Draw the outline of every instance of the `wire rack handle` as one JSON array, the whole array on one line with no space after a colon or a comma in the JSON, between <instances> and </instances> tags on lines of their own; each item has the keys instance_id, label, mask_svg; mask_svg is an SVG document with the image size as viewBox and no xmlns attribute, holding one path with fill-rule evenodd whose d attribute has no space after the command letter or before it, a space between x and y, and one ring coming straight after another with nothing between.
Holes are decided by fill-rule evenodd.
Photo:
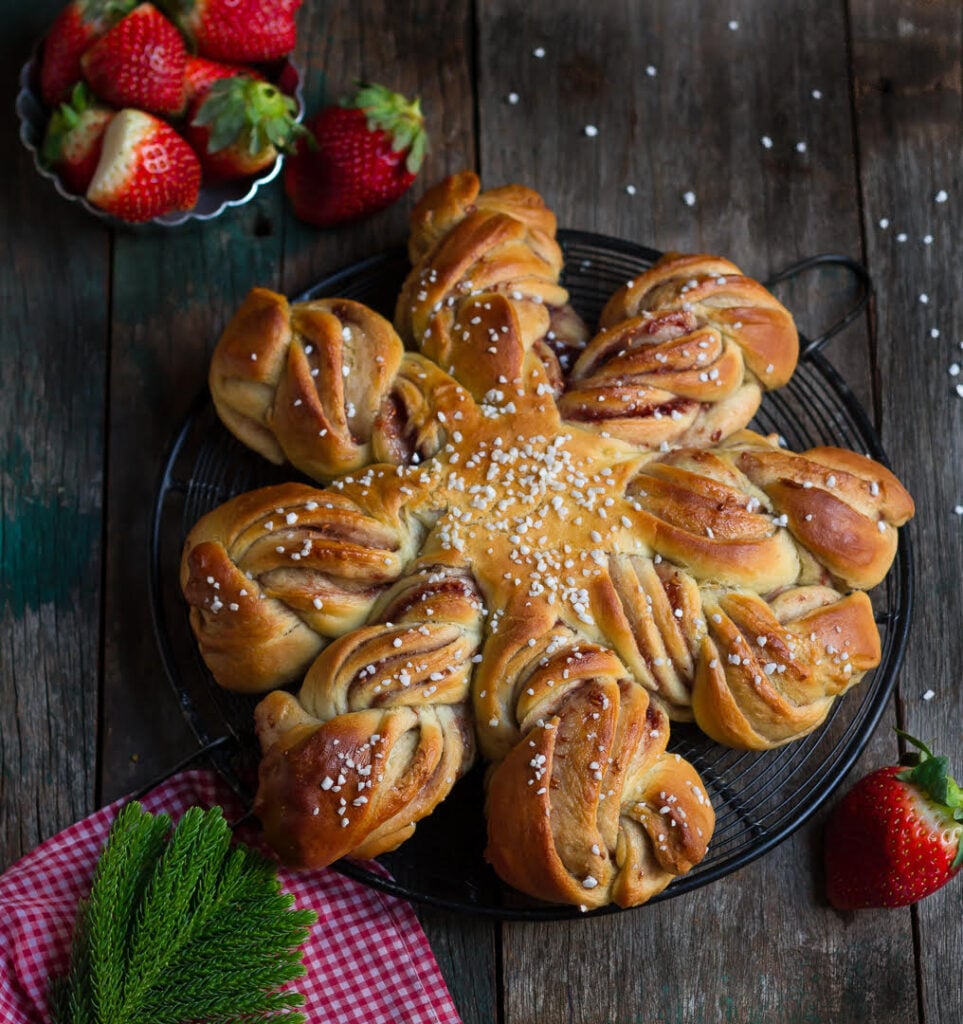
<instances>
[{"instance_id":1,"label":"wire rack handle","mask_svg":"<svg viewBox=\"0 0 963 1024\"><path fill-rule=\"evenodd\" d=\"M825 252L791 264L768 279L764 284L769 287L781 282L794 279L807 272L827 266L837 266L848 270L858 284L858 293L852 306L820 335L808 340L800 354L800 359L804 360L821 349L835 336L865 311L873 293L873 286L870 274L865 266L852 258L839 254Z\"/></svg>"}]
</instances>

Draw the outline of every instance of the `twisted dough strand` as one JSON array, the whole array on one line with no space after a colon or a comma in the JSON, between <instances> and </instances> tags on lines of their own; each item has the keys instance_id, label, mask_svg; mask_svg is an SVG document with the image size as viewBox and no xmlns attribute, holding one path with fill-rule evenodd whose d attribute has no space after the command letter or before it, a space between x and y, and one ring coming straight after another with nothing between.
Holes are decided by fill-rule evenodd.
<instances>
[{"instance_id":1,"label":"twisted dough strand","mask_svg":"<svg viewBox=\"0 0 963 1024\"><path fill-rule=\"evenodd\" d=\"M380 502L376 494L366 500L356 488L354 494L320 490L301 484L289 483L247 492L212 510L195 525L186 539L181 570L181 583L202 656L218 683L228 689L257 693L297 680L328 640L363 624L381 590L399 577L420 544L421 525L403 514L396 491Z\"/></svg>"},{"instance_id":2,"label":"twisted dough strand","mask_svg":"<svg viewBox=\"0 0 963 1024\"><path fill-rule=\"evenodd\" d=\"M434 363L405 351L391 323L364 305L347 299L323 299L291 305L282 295L257 287L249 294L221 336L211 361L209 384L215 407L224 424L244 443L277 465L286 461L320 482L380 460L397 464L427 459L441 449L446 439L445 416L472 410L471 397Z\"/></svg>"},{"instance_id":3,"label":"twisted dough strand","mask_svg":"<svg viewBox=\"0 0 963 1024\"><path fill-rule=\"evenodd\" d=\"M745 276L732 262L712 256L668 254L647 271L615 292L601 314L599 333L591 339L576 362L559 405L563 417L594 430L605 430L648 450L669 446L713 444L746 425L757 410L763 390L785 385L794 370L798 354L798 336L791 315L761 284Z\"/></svg>"},{"instance_id":4,"label":"twisted dough strand","mask_svg":"<svg viewBox=\"0 0 963 1024\"><path fill-rule=\"evenodd\" d=\"M670 729L665 714L643 689L626 678L624 668L611 651L580 641L575 634L559 628L550 645L528 661L518 657L519 677L505 682L521 696L515 711L522 737L491 771L487 794L488 843L486 856L500 876L517 888L539 898L593 908L614 901L625 907L644 902L704 858L714 824L714 812L698 775L687 761L665 751Z\"/></svg>"},{"instance_id":5,"label":"twisted dough strand","mask_svg":"<svg viewBox=\"0 0 963 1024\"><path fill-rule=\"evenodd\" d=\"M417 822L433 810L473 761L475 748L467 694L474 658L480 644L484 607L472 578L465 570L441 564L428 564L397 582L380 600L374 622L335 641L314 661L296 698L283 690L270 693L258 706L254 715L263 752L255 808L269 841L288 866L317 868L345 856L365 858L393 849L412 835Z\"/></svg>"},{"instance_id":6,"label":"twisted dough strand","mask_svg":"<svg viewBox=\"0 0 963 1024\"><path fill-rule=\"evenodd\" d=\"M555 239L556 219L537 192L515 185L481 192L478 177L469 171L448 178L425 194L413 210L409 249L413 266L403 285L396 305L395 324L402 337L450 372L479 400L496 385L523 381L531 358L543 363L550 379L561 382L561 359L567 362L583 345L588 331L568 304L568 293L559 283L563 255Z\"/></svg>"}]
</instances>

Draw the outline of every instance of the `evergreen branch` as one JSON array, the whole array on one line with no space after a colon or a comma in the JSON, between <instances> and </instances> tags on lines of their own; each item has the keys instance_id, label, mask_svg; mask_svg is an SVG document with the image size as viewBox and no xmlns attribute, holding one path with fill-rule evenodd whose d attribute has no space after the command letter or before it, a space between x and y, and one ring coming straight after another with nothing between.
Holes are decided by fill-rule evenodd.
<instances>
[{"instance_id":1,"label":"evergreen branch","mask_svg":"<svg viewBox=\"0 0 963 1024\"><path fill-rule=\"evenodd\" d=\"M293 1011L304 1003L303 995L284 987L305 974L300 950L316 917L313 911L293 909L293 896L282 891L272 862L241 844L231 848L231 833L220 809L189 809L168 839L171 821L164 814L155 818L134 802L118 814L96 870L90 898L79 909L68 973L51 983L50 996L53 1024L179 1024L201 1020L214 1024L302 1024L304 1016Z\"/></svg>"}]
</instances>

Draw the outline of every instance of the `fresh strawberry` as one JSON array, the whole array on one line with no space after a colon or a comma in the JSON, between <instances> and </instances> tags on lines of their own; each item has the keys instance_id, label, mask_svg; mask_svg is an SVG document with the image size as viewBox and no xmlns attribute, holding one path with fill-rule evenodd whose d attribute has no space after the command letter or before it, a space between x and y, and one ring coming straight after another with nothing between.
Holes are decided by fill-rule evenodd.
<instances>
[{"instance_id":1,"label":"fresh strawberry","mask_svg":"<svg viewBox=\"0 0 963 1024\"><path fill-rule=\"evenodd\" d=\"M287 161L285 169L285 189L299 218L317 226L327 226L363 217L390 205L409 189L426 153L427 138L418 99L412 102L380 85L360 84L356 92L336 106L325 107L305 125L314 142L301 141L295 154Z\"/></svg>"},{"instance_id":2,"label":"fresh strawberry","mask_svg":"<svg viewBox=\"0 0 963 1024\"><path fill-rule=\"evenodd\" d=\"M297 102L270 83L245 77L231 77L215 82L190 112L187 137L200 157L205 176L208 180L225 180L249 176L272 164L281 152L292 151L295 139L306 131L297 121Z\"/></svg>"},{"instance_id":3,"label":"fresh strawberry","mask_svg":"<svg viewBox=\"0 0 963 1024\"><path fill-rule=\"evenodd\" d=\"M85 77L98 97L117 107L134 107L162 114L177 114L183 111L185 102L185 72L187 53L183 39L175 26L149 2L139 5L86 51L81 62Z\"/></svg>"},{"instance_id":4,"label":"fresh strawberry","mask_svg":"<svg viewBox=\"0 0 963 1024\"><path fill-rule=\"evenodd\" d=\"M198 158L187 142L167 123L143 111L126 108L115 115L105 134L101 158L87 193L88 200L101 209L128 222L143 222L172 211L190 209L197 201L201 177L201 168Z\"/></svg>"},{"instance_id":5,"label":"fresh strawberry","mask_svg":"<svg viewBox=\"0 0 963 1024\"><path fill-rule=\"evenodd\" d=\"M85 83L79 81L74 87L70 101L59 106L49 121L41 152L41 158L44 165L55 171L70 191L80 194L85 193L93 176L101 154L104 133L115 112L110 108L97 104Z\"/></svg>"},{"instance_id":6,"label":"fresh strawberry","mask_svg":"<svg viewBox=\"0 0 963 1024\"><path fill-rule=\"evenodd\" d=\"M216 81L243 75L263 82L264 76L254 69L246 66L219 62L188 54L185 69L185 97L188 108L196 101L201 100Z\"/></svg>"},{"instance_id":7,"label":"fresh strawberry","mask_svg":"<svg viewBox=\"0 0 963 1024\"><path fill-rule=\"evenodd\" d=\"M294 48L296 40L295 15L303 0L158 0L165 10L194 44L199 54L216 60L238 62L266 62L286 57Z\"/></svg>"},{"instance_id":8,"label":"fresh strawberry","mask_svg":"<svg viewBox=\"0 0 963 1024\"><path fill-rule=\"evenodd\" d=\"M42 99L50 107L69 101L72 87L82 79L81 58L86 49L135 6L137 0L72 0L60 12L48 31L44 41L41 63L40 88Z\"/></svg>"},{"instance_id":9,"label":"fresh strawberry","mask_svg":"<svg viewBox=\"0 0 963 1024\"><path fill-rule=\"evenodd\" d=\"M913 767L888 766L873 772L859 781L834 810L828 822L825 839L825 857L828 899L836 908L893 907L914 903L944 886L963 865L963 849L960 841L963 828L963 791L948 774L946 757L934 757L928 748L916 738L900 733L920 749Z\"/></svg>"}]
</instances>

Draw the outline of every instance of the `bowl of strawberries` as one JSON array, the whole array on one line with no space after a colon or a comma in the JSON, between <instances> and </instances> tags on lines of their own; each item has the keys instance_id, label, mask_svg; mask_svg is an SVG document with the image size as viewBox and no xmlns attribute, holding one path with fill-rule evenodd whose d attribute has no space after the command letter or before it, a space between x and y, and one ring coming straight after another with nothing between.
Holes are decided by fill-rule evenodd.
<instances>
[{"instance_id":1,"label":"bowl of strawberries","mask_svg":"<svg viewBox=\"0 0 963 1024\"><path fill-rule=\"evenodd\" d=\"M168 226L209 219L250 200L259 188L279 175L284 158L304 133L300 76L290 57L296 42L295 16L302 0L157 0L153 3L130 0L71 0L59 13L30 61L22 67L17 102L21 141L32 152L39 174L51 181L59 194L97 216L114 222Z\"/></svg>"}]
</instances>

